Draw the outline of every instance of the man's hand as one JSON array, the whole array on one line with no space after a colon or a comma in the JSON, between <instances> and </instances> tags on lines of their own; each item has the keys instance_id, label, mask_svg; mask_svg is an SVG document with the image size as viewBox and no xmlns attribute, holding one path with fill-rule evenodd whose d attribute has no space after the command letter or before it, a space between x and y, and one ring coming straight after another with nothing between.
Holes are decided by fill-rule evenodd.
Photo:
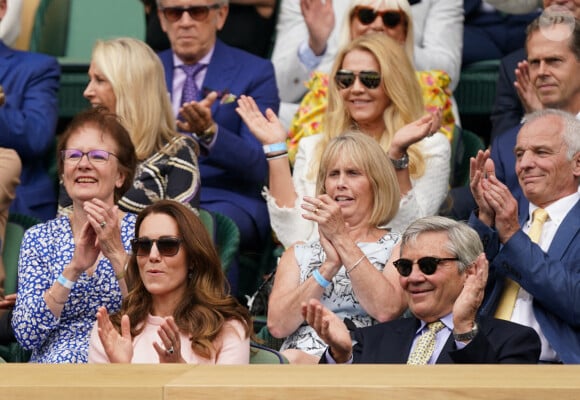
<instances>
[{"instance_id":1,"label":"man's hand","mask_svg":"<svg viewBox=\"0 0 580 400\"><path fill-rule=\"evenodd\" d=\"M484 195L487 202L492 208L495 215L495 226L498 232L500 243L505 244L520 228L518 217L518 204L508 187L501 182L492 174L484 184L486 189Z\"/></svg>"},{"instance_id":2,"label":"man's hand","mask_svg":"<svg viewBox=\"0 0 580 400\"><path fill-rule=\"evenodd\" d=\"M470 157L470 189L479 209L479 219L485 224L492 227L494 220L494 210L488 203L486 197L484 196L485 190L485 184L489 176L495 176L495 168L493 162L490 158L490 150L481 151L480 149L475 157Z\"/></svg>"},{"instance_id":3,"label":"man's hand","mask_svg":"<svg viewBox=\"0 0 580 400\"><path fill-rule=\"evenodd\" d=\"M453 309L454 331L458 333L465 333L472 330L478 310L483 300L485 287L487 282L488 272L488 262L484 253L481 253L472 265L468 266L464 273L466 277L462 291L455 301Z\"/></svg>"},{"instance_id":4,"label":"man's hand","mask_svg":"<svg viewBox=\"0 0 580 400\"><path fill-rule=\"evenodd\" d=\"M352 342L349 331L346 326L337 315L322 305L318 299L312 299L307 303L302 303L302 315L307 323L315 330L322 340L329 345L330 356L338 363L346 363L352 356Z\"/></svg>"},{"instance_id":5,"label":"man's hand","mask_svg":"<svg viewBox=\"0 0 580 400\"><path fill-rule=\"evenodd\" d=\"M211 108L218 96L218 92L212 91L202 100L198 102L194 101L183 104L179 111L179 115L183 118L183 121L177 120L177 126L180 131L194 133L201 136L206 130L212 127L215 123L212 117Z\"/></svg>"},{"instance_id":6,"label":"man's hand","mask_svg":"<svg viewBox=\"0 0 580 400\"><path fill-rule=\"evenodd\" d=\"M309 40L308 44L312 51L318 56L322 55L326 48L328 39L333 31L335 24L335 17L332 4L332 0L300 0L301 11L309 33Z\"/></svg>"},{"instance_id":7,"label":"man's hand","mask_svg":"<svg viewBox=\"0 0 580 400\"><path fill-rule=\"evenodd\" d=\"M529 67L529 63L526 60L519 62L515 71L516 81L514 82L514 86L526 113L530 113L535 111L542 110L543 106L538 97L533 84L530 78Z\"/></svg>"}]
</instances>

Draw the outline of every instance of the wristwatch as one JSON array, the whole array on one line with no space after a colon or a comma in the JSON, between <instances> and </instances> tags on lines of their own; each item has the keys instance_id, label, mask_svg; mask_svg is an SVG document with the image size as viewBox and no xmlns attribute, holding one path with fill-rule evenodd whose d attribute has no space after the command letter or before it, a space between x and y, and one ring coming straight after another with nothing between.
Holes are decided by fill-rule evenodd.
<instances>
[{"instance_id":1,"label":"wristwatch","mask_svg":"<svg viewBox=\"0 0 580 400\"><path fill-rule=\"evenodd\" d=\"M199 140L207 144L210 144L213 139L213 138L217 131L217 125L216 123L212 123L203 133L194 135L199 139L197 140Z\"/></svg>"},{"instance_id":2,"label":"wristwatch","mask_svg":"<svg viewBox=\"0 0 580 400\"><path fill-rule=\"evenodd\" d=\"M477 335L478 331L478 327L477 323L474 322L472 330L468 332L464 333L456 334L458 333L453 332L453 336L456 341L466 342L472 340Z\"/></svg>"},{"instance_id":3,"label":"wristwatch","mask_svg":"<svg viewBox=\"0 0 580 400\"><path fill-rule=\"evenodd\" d=\"M395 169L399 170L408 168L409 162L409 158L407 153L405 152L402 158L398 159L391 159L391 163L392 162Z\"/></svg>"}]
</instances>

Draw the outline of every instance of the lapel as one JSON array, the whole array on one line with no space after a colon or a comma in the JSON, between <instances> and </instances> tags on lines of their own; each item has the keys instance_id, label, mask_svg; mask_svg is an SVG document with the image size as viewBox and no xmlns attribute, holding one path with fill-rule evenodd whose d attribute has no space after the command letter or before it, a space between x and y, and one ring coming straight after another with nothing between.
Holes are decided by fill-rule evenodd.
<instances>
[{"instance_id":1,"label":"lapel","mask_svg":"<svg viewBox=\"0 0 580 400\"><path fill-rule=\"evenodd\" d=\"M576 236L580 228L580 201L578 201L566 216L562 222L554 237L548 250L548 254L555 259L562 260L563 255Z\"/></svg>"},{"instance_id":2,"label":"lapel","mask_svg":"<svg viewBox=\"0 0 580 400\"><path fill-rule=\"evenodd\" d=\"M453 336L453 334L450 334L437 360L436 359L436 364L448 364L453 363L453 361L450 356L450 352L456 350L455 343Z\"/></svg>"},{"instance_id":3,"label":"lapel","mask_svg":"<svg viewBox=\"0 0 580 400\"><path fill-rule=\"evenodd\" d=\"M160 58L164 68L165 72L165 78L168 92L169 92L172 98L173 95L172 91L173 89L173 74L174 66L173 57L173 53L171 49L169 49L158 53L159 58Z\"/></svg>"},{"instance_id":4,"label":"lapel","mask_svg":"<svg viewBox=\"0 0 580 400\"><path fill-rule=\"evenodd\" d=\"M387 342L386 346L390 349L392 349L393 362L405 364L407 361L410 354L411 348L416 332L420 325L420 321L415 317L407 318L399 319L400 323L395 326L394 332L395 338L391 341Z\"/></svg>"},{"instance_id":5,"label":"lapel","mask_svg":"<svg viewBox=\"0 0 580 400\"><path fill-rule=\"evenodd\" d=\"M202 93L213 90L218 92L220 96L225 92L231 92L233 80L236 76L235 72L237 65L235 58L231 53L230 48L217 38L215 46L214 52L209 63L206 75L203 82L202 89ZM221 100L217 99L212 106L212 114L214 114L219 106ZM239 95L239 93L234 93L235 95Z\"/></svg>"}]
</instances>

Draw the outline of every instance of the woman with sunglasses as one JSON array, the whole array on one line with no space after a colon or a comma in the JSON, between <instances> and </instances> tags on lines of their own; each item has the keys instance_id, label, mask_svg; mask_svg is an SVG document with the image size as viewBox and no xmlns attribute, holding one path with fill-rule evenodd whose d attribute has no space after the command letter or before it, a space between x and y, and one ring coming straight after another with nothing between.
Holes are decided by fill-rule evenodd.
<instances>
[{"instance_id":1,"label":"woman with sunglasses","mask_svg":"<svg viewBox=\"0 0 580 400\"><path fill-rule=\"evenodd\" d=\"M385 227L397 212L400 195L395 171L388 158L372 138L359 132L347 132L330 140L323 153L317 173L315 197L305 197L302 207L304 218L317 224L320 235L319 240L294 245L285 251L279 262L268 306L268 328L273 336L286 339L281 348L284 355L293 363L316 363L326 346L311 327L303 323L301 304L314 298L320 301L343 318L347 318L356 326L365 326L399 317L405 307L396 269L386 267L395 259L390 256L398 255L399 235Z\"/></svg>"},{"instance_id":2,"label":"woman with sunglasses","mask_svg":"<svg viewBox=\"0 0 580 400\"><path fill-rule=\"evenodd\" d=\"M94 47L89 72L89 82L83 94L94 107L101 107L118 115L129 133L134 144L139 162L134 181L129 189L119 201L118 205L124 211L137 213L150 204L160 199L172 199L198 209L201 183L197 155L198 148L196 143L190 138L177 132L165 79L163 67L157 55L142 41L131 38L117 38L104 41L97 41ZM67 214L66 208L70 203L61 189L59 204L61 214Z\"/></svg>"},{"instance_id":3,"label":"woman with sunglasses","mask_svg":"<svg viewBox=\"0 0 580 400\"><path fill-rule=\"evenodd\" d=\"M22 242L19 260L17 298L13 314L12 325L17 339L21 346L33 352L29 361L39 363L87 363L89 334L100 306L116 311L120 308L122 297L128 293L125 271L136 215L120 211L116 203L131 185L137 161L134 148L128 133L115 115L92 109L75 116L61 137L58 146L58 170L64 185L73 202L72 213L66 217L60 217L35 226L26 231Z\"/></svg>"},{"instance_id":4,"label":"woman with sunglasses","mask_svg":"<svg viewBox=\"0 0 580 400\"><path fill-rule=\"evenodd\" d=\"M301 217L300 204L304 196L313 196L315 192L315 178L322 152L332 138L353 127L374 138L378 144L391 159L397 171L397 179L401 196L399 212L388 224L394 231L401 232L417 217L436 214L446 195L449 176L450 145L445 136L437 132L440 125L440 113L423 115L424 111L420 91L413 69L401 46L385 34L375 34L360 36L342 49L334 65L329 86L326 130L320 134L301 139L294 169L291 175L285 144L286 132L272 111L267 111L265 118L249 98L241 97L238 110L254 134L264 145L269 166L269 189L266 195L271 225L281 243L286 247L298 241L315 240L319 236L316 224Z\"/></svg>"},{"instance_id":5,"label":"woman with sunglasses","mask_svg":"<svg viewBox=\"0 0 580 400\"><path fill-rule=\"evenodd\" d=\"M367 15L374 11L384 12L402 10L407 15L409 22L407 42L414 54L414 66L419 71L445 71L446 75L440 77L450 79L449 88L452 92L459 81L461 65L463 34L463 0L346 0L327 2L316 0L282 0L277 28L278 33L272 56L282 103L281 107L282 121L288 126L305 92L304 83L309 81L311 73L317 71L329 73L335 57L339 49L354 37L344 40L344 28L357 15L352 11L356 8L370 9ZM365 17L362 21L376 32L382 29L388 34L397 20L381 14L378 18Z\"/></svg>"},{"instance_id":6,"label":"woman with sunglasses","mask_svg":"<svg viewBox=\"0 0 580 400\"><path fill-rule=\"evenodd\" d=\"M127 272L133 283L130 293L125 297L120 311L109 316L107 307L101 307L97 314L97 319L91 335L89 351L89 362L100 363L158 363L233 364L247 364L249 360L249 340L252 324L248 311L226 292L227 285L219 258L205 227L190 209L179 203L169 200L161 200L146 208L139 214L135 227L135 237L132 241L133 252L129 261Z\"/></svg>"}]
</instances>

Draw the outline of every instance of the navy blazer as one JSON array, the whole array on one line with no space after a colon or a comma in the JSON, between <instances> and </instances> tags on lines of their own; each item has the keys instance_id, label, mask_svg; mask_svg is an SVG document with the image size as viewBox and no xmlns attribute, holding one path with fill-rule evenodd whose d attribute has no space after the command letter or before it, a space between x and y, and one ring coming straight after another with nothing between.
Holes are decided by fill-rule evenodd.
<instances>
[{"instance_id":1,"label":"navy blazer","mask_svg":"<svg viewBox=\"0 0 580 400\"><path fill-rule=\"evenodd\" d=\"M266 204L261 195L262 188L267 182L268 168L261 143L253 135L236 112L237 102L222 104L217 99L212 107L212 117L219 127L216 140L208 154L199 156L199 165L202 182L200 208L208 208L207 204L216 201L230 202L244 209L254 220L265 238L269 230L269 218ZM271 62L225 44L218 39L203 83L203 90L214 90L220 93L228 92L238 97L243 94L253 97L263 113L269 107L277 114L280 102L273 67ZM172 93L174 65L172 49L158 53L164 67L168 90Z\"/></svg>"},{"instance_id":2,"label":"navy blazer","mask_svg":"<svg viewBox=\"0 0 580 400\"><path fill-rule=\"evenodd\" d=\"M479 332L472 341L459 351L451 334L435 363L439 364L462 363L478 364L489 363L537 363L540 355L540 341L536 332L530 328L506 321L483 317L478 322ZM359 328L354 331L353 363L386 364L406 364L416 332L420 325L420 321L415 317L399 319L363 328ZM326 354L322 355L320 363L326 363Z\"/></svg>"},{"instance_id":3,"label":"navy blazer","mask_svg":"<svg viewBox=\"0 0 580 400\"><path fill-rule=\"evenodd\" d=\"M504 283L504 278L508 277L516 282L534 297L533 304L534 314L548 341L564 363L580 363L580 200L564 218L546 253L537 245L520 229L504 246L500 245L497 231L484 224L472 214L468 223L478 232L483 243L486 255L490 262L489 276L483 305L480 310L481 315L492 315L497 307ZM525 224L525 218L519 222Z\"/></svg>"},{"instance_id":4,"label":"navy blazer","mask_svg":"<svg viewBox=\"0 0 580 400\"><path fill-rule=\"evenodd\" d=\"M58 118L58 92L60 76L60 67L56 59L46 55L14 50L8 47L0 41L0 83L3 87L6 97L6 103L0 110L0 147L15 149L22 160L21 184L16 188L16 197L11 207L10 211L34 216L43 220L54 218L56 213L57 197L55 185L47 173L48 168L47 160L51 158L48 154L55 140L55 131Z\"/></svg>"}]
</instances>

